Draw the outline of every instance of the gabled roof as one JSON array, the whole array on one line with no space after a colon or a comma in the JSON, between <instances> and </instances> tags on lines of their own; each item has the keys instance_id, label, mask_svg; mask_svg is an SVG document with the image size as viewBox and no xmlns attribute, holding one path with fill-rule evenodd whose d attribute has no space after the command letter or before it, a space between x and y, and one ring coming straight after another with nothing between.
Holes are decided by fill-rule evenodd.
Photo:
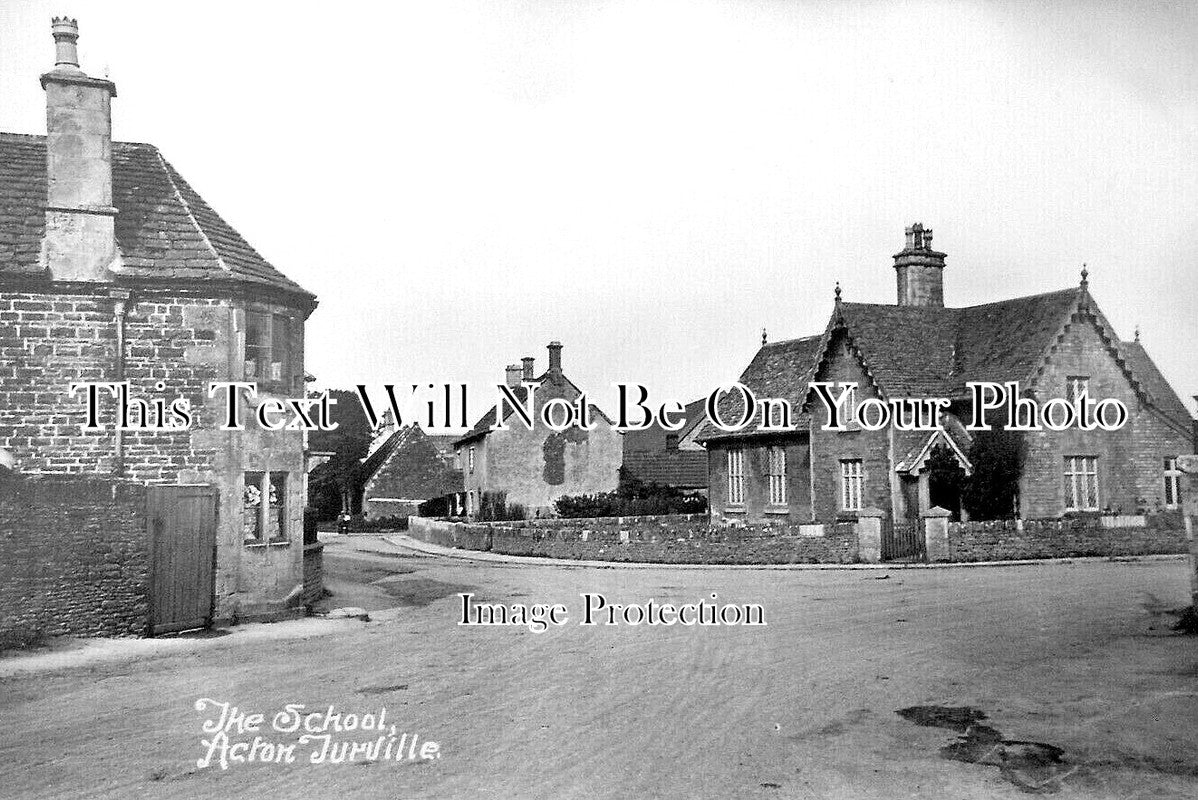
<instances>
[{"instance_id":1,"label":"gabled roof","mask_svg":"<svg viewBox=\"0 0 1198 800\"><path fill-rule=\"evenodd\" d=\"M461 471L450 468L441 457L436 442L418 426L412 425L399 428L364 460L362 472L366 494L374 496L385 496L400 499L426 499L461 490Z\"/></svg>"},{"instance_id":2,"label":"gabled roof","mask_svg":"<svg viewBox=\"0 0 1198 800\"><path fill-rule=\"evenodd\" d=\"M1163 415L1185 430L1190 432L1193 421L1186 406L1149 356L1139 341L1120 343L1128 361L1128 365L1139 381L1142 389L1148 396L1152 405L1158 409Z\"/></svg>"},{"instance_id":3,"label":"gabled roof","mask_svg":"<svg viewBox=\"0 0 1198 800\"><path fill-rule=\"evenodd\" d=\"M968 381L1034 382L1048 352L1075 311L1084 305L1096 315L1100 331L1121 367L1125 369L1135 391L1168 419L1188 432L1192 423L1188 410L1139 344L1114 341L1104 319L1083 286L963 308L919 307L839 302L824 335L764 345L739 380L759 396L787 398L797 410L804 404L808 385L830 353L833 342L842 334L880 392L887 397L960 397ZM762 435L754 426L737 433L722 433L709 424L697 437L702 440ZM727 419L738 419L742 405L738 394L721 401L721 414ZM805 415L795 418L800 431L808 426L810 418Z\"/></svg>"},{"instance_id":4,"label":"gabled roof","mask_svg":"<svg viewBox=\"0 0 1198 800\"><path fill-rule=\"evenodd\" d=\"M315 304L314 296L278 271L208 205L151 144L114 142L112 146L113 202L118 211L114 226L122 264L116 280L131 279L140 282L200 282L277 290L293 295L307 307ZM0 279L5 275L48 277L39 261L47 200L46 137L0 132Z\"/></svg>"},{"instance_id":5,"label":"gabled roof","mask_svg":"<svg viewBox=\"0 0 1198 800\"><path fill-rule=\"evenodd\" d=\"M480 417L474 426L465 434L453 443L456 448L473 441L480 439L491 433L499 412L498 403ZM545 396L541 391L544 387L560 389L570 388L577 395L583 392L561 372L548 371L529 382L536 383L537 387L534 396L534 405L536 396ZM601 409L593 404L588 404L592 421L599 419L610 425L612 421ZM511 388L512 394L524 405L527 391L522 385ZM508 404L504 402L505 411L504 420L510 418L515 412Z\"/></svg>"},{"instance_id":6,"label":"gabled roof","mask_svg":"<svg viewBox=\"0 0 1198 800\"><path fill-rule=\"evenodd\" d=\"M758 397L780 398L791 402L793 422L798 423L798 430L807 428L808 417L802 411L807 393L807 387L817 363L816 358L823 348L824 334L764 344L740 377L739 382L751 390ZM730 422L740 419L745 407L740 392L726 392L721 396L718 406L720 419ZM755 425L735 433L721 431L704 418L704 427L695 438L700 441L767 433L757 431Z\"/></svg>"}]
</instances>

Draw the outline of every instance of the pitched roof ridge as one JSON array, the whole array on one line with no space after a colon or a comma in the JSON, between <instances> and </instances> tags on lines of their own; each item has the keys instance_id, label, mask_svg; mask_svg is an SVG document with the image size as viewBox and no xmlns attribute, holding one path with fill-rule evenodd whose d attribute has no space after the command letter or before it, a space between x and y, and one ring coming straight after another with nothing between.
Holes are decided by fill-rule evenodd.
<instances>
[{"instance_id":1,"label":"pitched roof ridge","mask_svg":"<svg viewBox=\"0 0 1198 800\"><path fill-rule=\"evenodd\" d=\"M10 137L44 141L46 138L45 134L34 134L0 131L0 136L6 137Z\"/></svg>"},{"instance_id":2,"label":"pitched roof ridge","mask_svg":"<svg viewBox=\"0 0 1198 800\"><path fill-rule=\"evenodd\" d=\"M770 341L760 346L763 348L810 341L820 339L823 333L790 338L782 340Z\"/></svg>"},{"instance_id":3,"label":"pitched roof ridge","mask_svg":"<svg viewBox=\"0 0 1198 800\"><path fill-rule=\"evenodd\" d=\"M1050 296L1063 295L1079 292L1079 288L1075 286L1051 291L1038 293L967 306L955 307L950 310L959 311L965 311L1009 304L1016 302L1034 299L1045 298Z\"/></svg>"},{"instance_id":4,"label":"pitched roof ridge","mask_svg":"<svg viewBox=\"0 0 1198 800\"><path fill-rule=\"evenodd\" d=\"M182 206L188 218L194 227L222 270L227 273L233 273L232 269L221 256L192 210L191 205L187 202L174 178L173 171L159 149L150 145L154 149L154 154L161 166L175 196Z\"/></svg>"}]
</instances>

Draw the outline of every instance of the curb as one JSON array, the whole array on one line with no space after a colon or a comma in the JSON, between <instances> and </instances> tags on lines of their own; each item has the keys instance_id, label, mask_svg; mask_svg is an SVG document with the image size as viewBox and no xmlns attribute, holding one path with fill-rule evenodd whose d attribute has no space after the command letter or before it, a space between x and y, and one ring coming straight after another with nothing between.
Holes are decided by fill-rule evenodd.
<instances>
[{"instance_id":1,"label":"curb","mask_svg":"<svg viewBox=\"0 0 1198 800\"><path fill-rule=\"evenodd\" d=\"M1072 564L1158 562L1180 561L1186 558L1186 554L1154 554L1138 556L1083 557L1015 560L983 562L915 563L894 562L841 564L694 564L659 562L608 561L561 559L536 556L521 556L445 547L425 542L403 534L381 536L387 543L400 548L425 554L474 562L518 566L548 566L605 569L627 569L739 570L780 571L939 569L1031 566Z\"/></svg>"}]
</instances>

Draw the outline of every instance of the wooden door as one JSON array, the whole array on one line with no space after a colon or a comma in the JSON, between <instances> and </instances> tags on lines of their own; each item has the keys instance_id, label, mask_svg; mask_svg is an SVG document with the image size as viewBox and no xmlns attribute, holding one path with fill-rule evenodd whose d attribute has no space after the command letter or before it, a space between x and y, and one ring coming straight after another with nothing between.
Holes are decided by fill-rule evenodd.
<instances>
[{"instance_id":1,"label":"wooden door","mask_svg":"<svg viewBox=\"0 0 1198 800\"><path fill-rule=\"evenodd\" d=\"M151 544L150 635L205 627L210 625L213 613L216 546L216 488L208 485L149 486L147 501L147 515Z\"/></svg>"}]
</instances>

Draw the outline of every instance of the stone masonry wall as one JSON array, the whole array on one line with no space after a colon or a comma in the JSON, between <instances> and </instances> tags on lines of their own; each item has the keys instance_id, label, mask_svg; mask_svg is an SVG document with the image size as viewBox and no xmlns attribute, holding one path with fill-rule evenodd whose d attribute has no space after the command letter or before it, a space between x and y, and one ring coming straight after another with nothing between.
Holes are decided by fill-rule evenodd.
<instances>
[{"instance_id":1,"label":"stone masonry wall","mask_svg":"<svg viewBox=\"0 0 1198 800\"><path fill-rule=\"evenodd\" d=\"M710 526L705 515L662 516L540 520L516 523L459 523L415 517L409 520L409 536L443 546L527 556L623 562L732 564L851 563L858 560L856 527L851 523L823 526L774 525ZM822 530L823 536L811 535Z\"/></svg>"},{"instance_id":2,"label":"stone masonry wall","mask_svg":"<svg viewBox=\"0 0 1198 800\"><path fill-rule=\"evenodd\" d=\"M1149 518L1150 524L1140 527L1104 527L1097 518L1033 521L1023 521L1021 525L1014 520L983 522L949 523L949 561L964 562L1097 556L1101 557L1180 553L1187 552L1188 546L1184 529L1179 516L1175 514Z\"/></svg>"},{"instance_id":3,"label":"stone masonry wall","mask_svg":"<svg viewBox=\"0 0 1198 800\"><path fill-rule=\"evenodd\" d=\"M0 646L34 641L45 635L129 636L145 634L148 624L149 549L145 518L146 486L103 479L58 476L25 478L10 474L0 477Z\"/></svg>"}]
</instances>

